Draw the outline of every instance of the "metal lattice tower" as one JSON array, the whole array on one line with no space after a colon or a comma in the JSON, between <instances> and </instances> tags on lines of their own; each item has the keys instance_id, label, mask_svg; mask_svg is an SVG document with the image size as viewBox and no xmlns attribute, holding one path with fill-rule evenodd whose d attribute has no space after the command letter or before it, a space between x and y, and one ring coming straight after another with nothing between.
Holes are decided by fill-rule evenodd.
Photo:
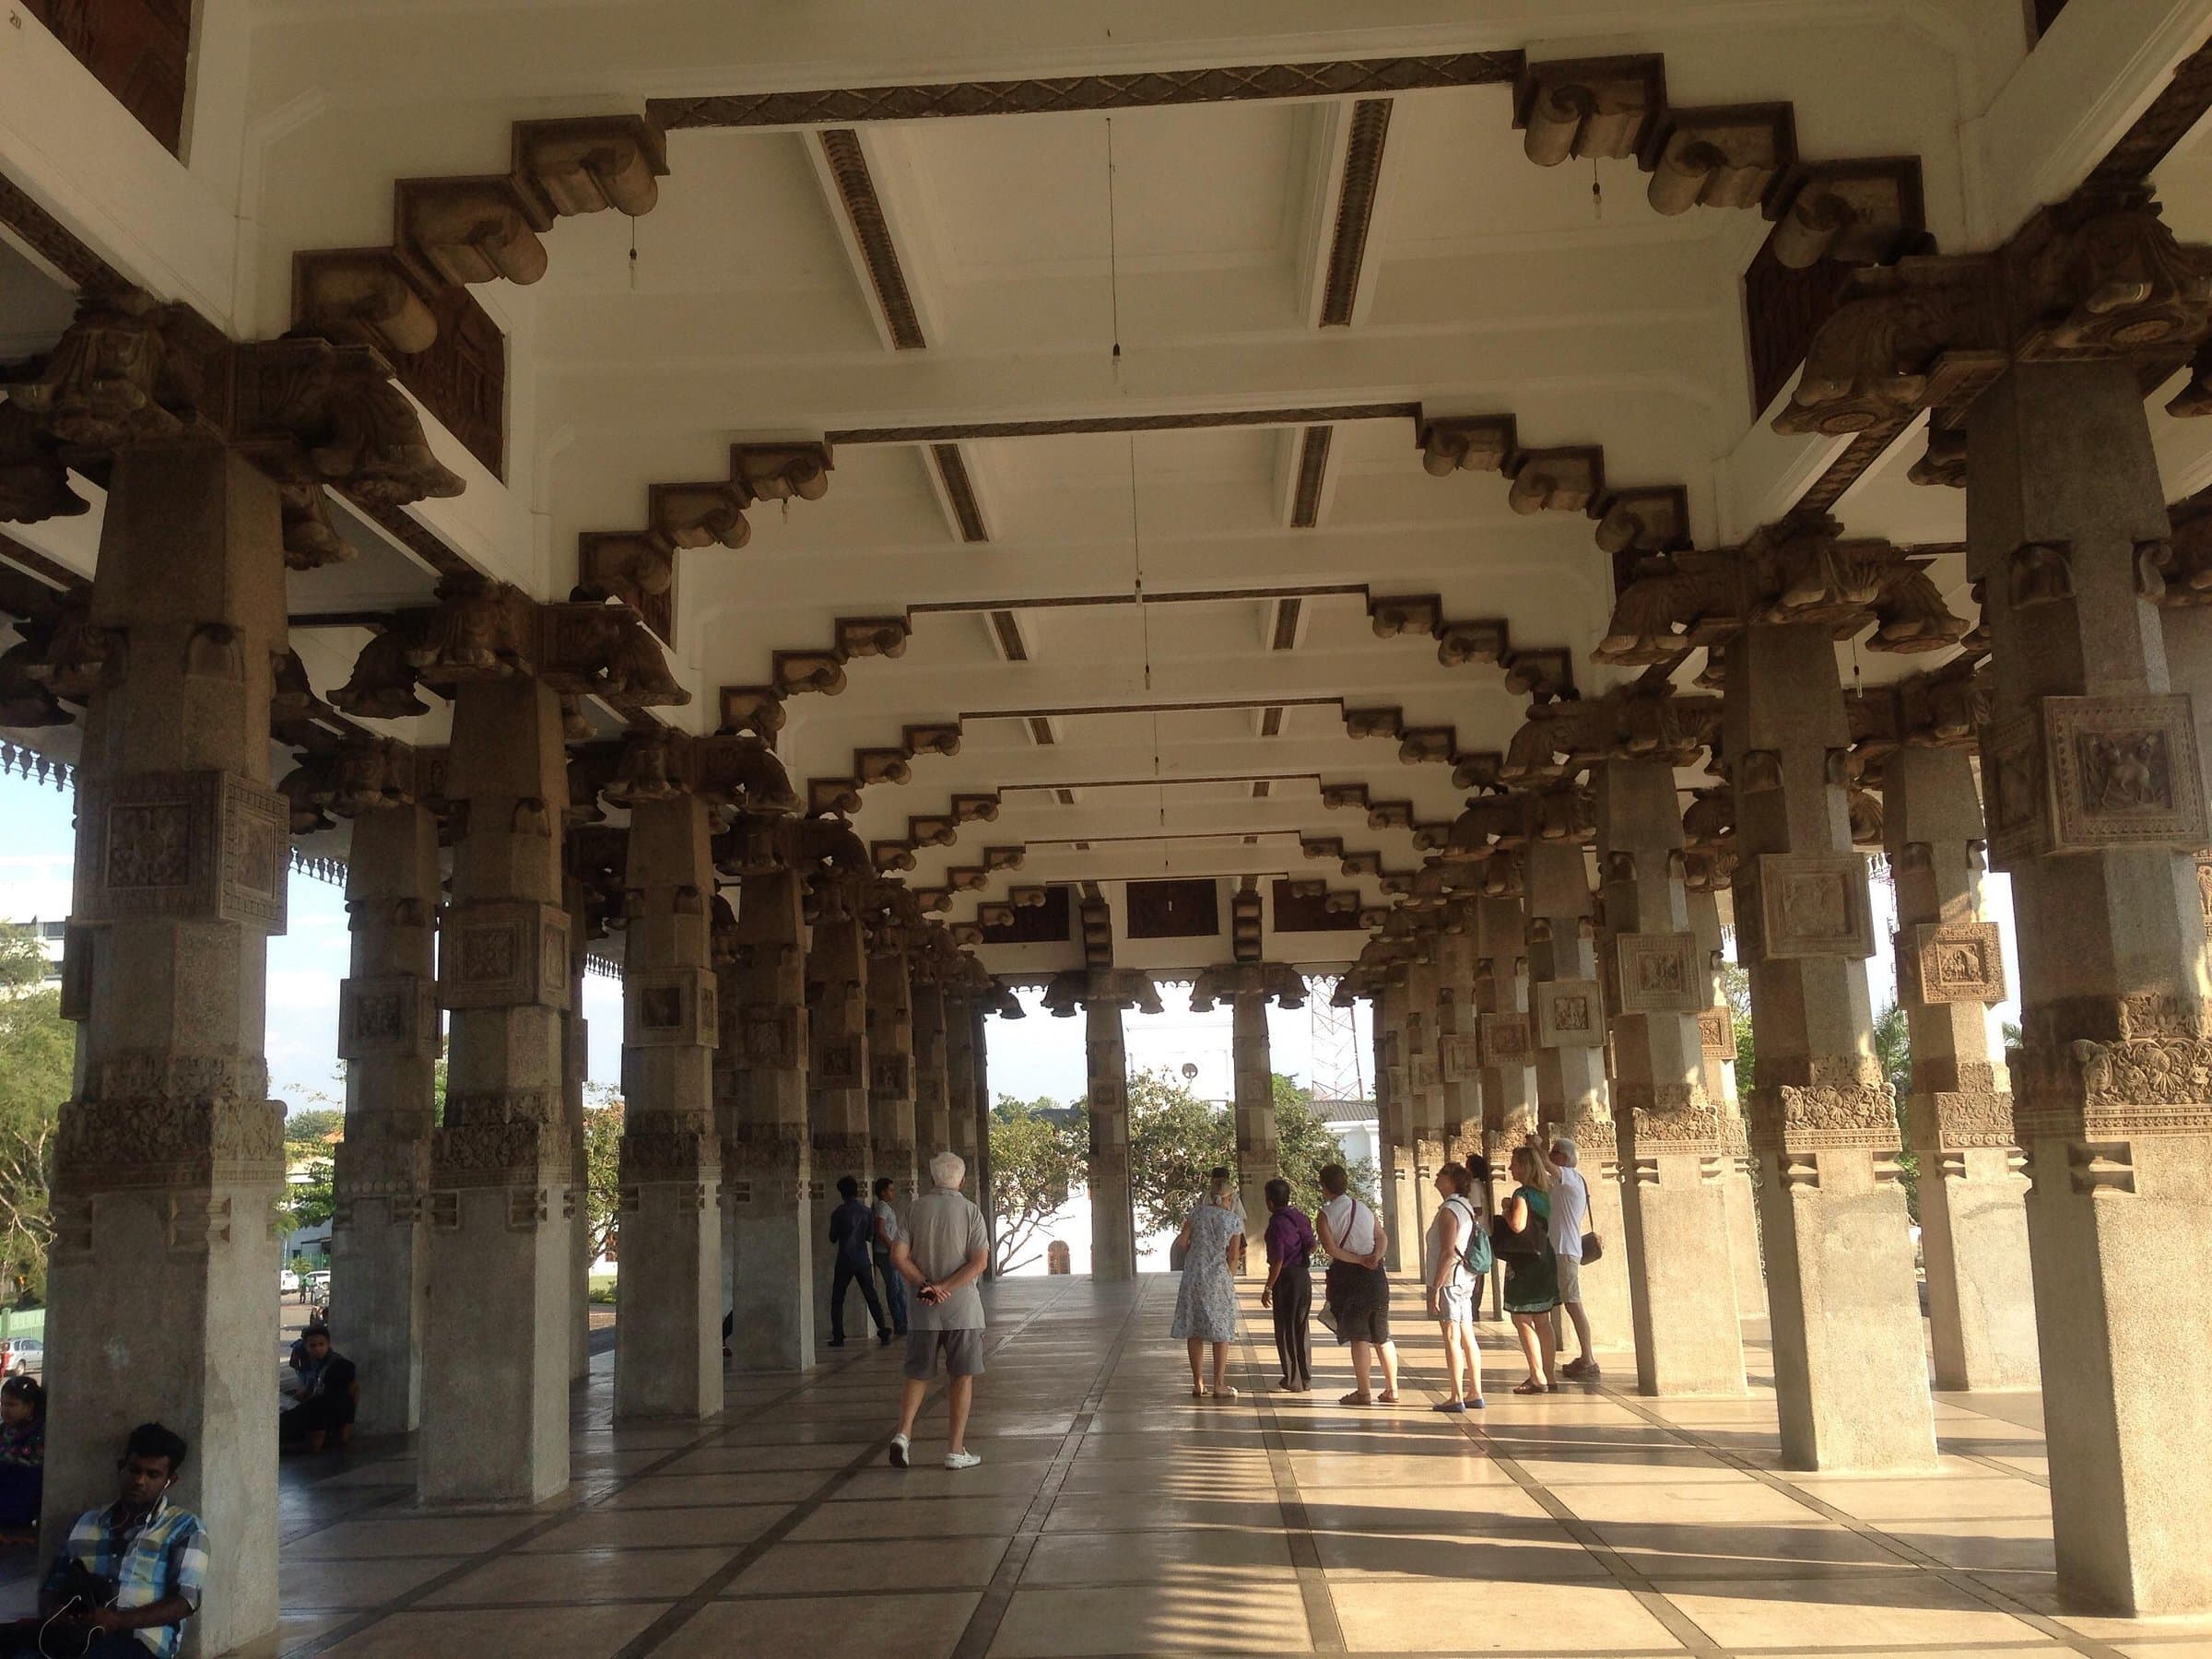
<instances>
[{"instance_id":1,"label":"metal lattice tower","mask_svg":"<svg viewBox=\"0 0 2212 1659\"><path fill-rule=\"evenodd\" d=\"M1336 1008L1330 1000L1336 982L1333 980L1312 980L1308 1000L1312 1056L1312 1090L1315 1100L1359 1100L1367 1098L1364 1060L1359 1041L1355 1008Z\"/></svg>"}]
</instances>

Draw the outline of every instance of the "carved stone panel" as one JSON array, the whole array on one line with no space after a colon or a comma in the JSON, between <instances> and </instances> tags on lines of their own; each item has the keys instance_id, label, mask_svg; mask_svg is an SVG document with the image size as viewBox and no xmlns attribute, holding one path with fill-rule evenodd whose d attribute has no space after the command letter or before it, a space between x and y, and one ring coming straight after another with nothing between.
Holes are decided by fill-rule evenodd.
<instances>
[{"instance_id":1,"label":"carved stone panel","mask_svg":"<svg viewBox=\"0 0 2212 1659\"><path fill-rule=\"evenodd\" d=\"M1442 1081L1448 1084L1474 1080L1481 1065L1478 1040L1474 1034L1445 1033L1440 1035L1440 1070Z\"/></svg>"},{"instance_id":2,"label":"carved stone panel","mask_svg":"<svg viewBox=\"0 0 2212 1659\"><path fill-rule=\"evenodd\" d=\"M739 1012L742 1059L748 1067L764 1070L796 1070L801 1066L805 1045L805 1008L793 1005L761 1003L746 1005Z\"/></svg>"},{"instance_id":3,"label":"carved stone panel","mask_svg":"<svg viewBox=\"0 0 2212 1659\"><path fill-rule=\"evenodd\" d=\"M446 916L441 931L438 993L441 1006L452 1010L534 1005L566 1011L571 994L569 924L566 912L558 906L524 900L479 900L455 906Z\"/></svg>"},{"instance_id":4,"label":"carved stone panel","mask_svg":"<svg viewBox=\"0 0 2212 1659\"><path fill-rule=\"evenodd\" d=\"M1617 941L1620 1011L1625 1015L1659 1014L1694 1014L1700 1011L1705 993L1695 935L1687 932L1665 934L1622 934Z\"/></svg>"},{"instance_id":5,"label":"carved stone panel","mask_svg":"<svg viewBox=\"0 0 2212 1659\"><path fill-rule=\"evenodd\" d=\"M1955 922L1918 924L1897 937L1897 962L1901 976L1908 982L1900 990L1924 1003L1967 1002L1993 1006L2005 1000L2007 991L1997 927L1992 923Z\"/></svg>"},{"instance_id":6,"label":"carved stone panel","mask_svg":"<svg viewBox=\"0 0 2212 1659\"><path fill-rule=\"evenodd\" d=\"M1726 1060L1734 1060L1737 1053L1735 1026L1730 1010L1724 1006L1700 1010L1698 1016L1700 1027L1700 1047L1703 1052Z\"/></svg>"},{"instance_id":7,"label":"carved stone panel","mask_svg":"<svg viewBox=\"0 0 2212 1659\"><path fill-rule=\"evenodd\" d=\"M2200 853L2195 860L2195 865L2200 903L2205 928L2208 938L2212 938L2212 855Z\"/></svg>"},{"instance_id":8,"label":"carved stone panel","mask_svg":"<svg viewBox=\"0 0 2212 1659\"><path fill-rule=\"evenodd\" d=\"M871 1056L869 1067L871 1093L896 1096L906 1094L910 1088L909 1055L892 1053Z\"/></svg>"},{"instance_id":9,"label":"carved stone panel","mask_svg":"<svg viewBox=\"0 0 2212 1659\"><path fill-rule=\"evenodd\" d=\"M1524 1012L1482 1014L1479 1024L1481 1045L1485 1064L1493 1066L1532 1066L1535 1060L1530 1018Z\"/></svg>"},{"instance_id":10,"label":"carved stone panel","mask_svg":"<svg viewBox=\"0 0 2212 1659\"><path fill-rule=\"evenodd\" d=\"M86 781L79 787L74 919L82 924L147 918L241 923L279 934L285 930L290 806L282 794L235 774L218 771L138 773L121 778Z\"/></svg>"},{"instance_id":11,"label":"carved stone panel","mask_svg":"<svg viewBox=\"0 0 2212 1659\"><path fill-rule=\"evenodd\" d=\"M2166 844L2186 851L2203 846L2208 835L2190 696L2179 695L2046 699L2044 712L2050 770L2057 812L2058 850L2123 845Z\"/></svg>"},{"instance_id":12,"label":"carved stone panel","mask_svg":"<svg viewBox=\"0 0 2212 1659\"><path fill-rule=\"evenodd\" d=\"M1605 1037L1600 984L1594 980L1569 980L1539 982L1532 987L1538 1040L1543 1047L1601 1047Z\"/></svg>"},{"instance_id":13,"label":"carved stone panel","mask_svg":"<svg viewBox=\"0 0 2212 1659\"><path fill-rule=\"evenodd\" d=\"M822 1048L816 1080L818 1086L826 1089L853 1089L862 1086L860 1046L856 1041L825 1042Z\"/></svg>"},{"instance_id":14,"label":"carved stone panel","mask_svg":"<svg viewBox=\"0 0 2212 1659\"><path fill-rule=\"evenodd\" d=\"M413 973L354 976L340 982L337 1055L345 1060L429 1055L435 1050L438 1030L436 1003L429 982Z\"/></svg>"},{"instance_id":15,"label":"carved stone panel","mask_svg":"<svg viewBox=\"0 0 2212 1659\"><path fill-rule=\"evenodd\" d=\"M1769 957L1782 959L1821 957L1866 958L1874 954L1875 943L1865 860L1855 853L1770 853L1758 856L1757 872L1764 948Z\"/></svg>"},{"instance_id":16,"label":"carved stone panel","mask_svg":"<svg viewBox=\"0 0 2212 1659\"><path fill-rule=\"evenodd\" d=\"M718 1042L716 1010L717 983L709 969L676 967L627 971L623 982L624 1042L632 1047L716 1047Z\"/></svg>"},{"instance_id":17,"label":"carved stone panel","mask_svg":"<svg viewBox=\"0 0 2212 1659\"><path fill-rule=\"evenodd\" d=\"M2196 852L2211 840L2189 696L2141 694L2103 697L2049 697L1988 729L1983 747L1991 862L1998 868L2011 868L2028 857L2122 847L2170 847L2178 852Z\"/></svg>"},{"instance_id":18,"label":"carved stone panel","mask_svg":"<svg viewBox=\"0 0 2212 1659\"><path fill-rule=\"evenodd\" d=\"M1412 1054L1408 1067L1408 1078L1411 1088L1417 1091L1430 1089L1438 1086L1440 1080L1436 1060L1426 1052Z\"/></svg>"}]
</instances>

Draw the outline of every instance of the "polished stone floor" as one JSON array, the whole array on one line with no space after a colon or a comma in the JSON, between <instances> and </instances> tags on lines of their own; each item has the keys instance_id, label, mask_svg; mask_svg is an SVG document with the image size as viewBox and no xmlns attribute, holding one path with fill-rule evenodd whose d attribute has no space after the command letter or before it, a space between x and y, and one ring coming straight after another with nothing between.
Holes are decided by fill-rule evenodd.
<instances>
[{"instance_id":1,"label":"polished stone floor","mask_svg":"<svg viewBox=\"0 0 2212 1659\"><path fill-rule=\"evenodd\" d=\"M1940 1472L1915 1479L1806 1476L1779 1470L1771 1393L1742 1401L1650 1402L1635 1397L1626 1357L1602 1388L1516 1399L1505 1326L1488 1325L1489 1409L1460 1421L1430 1412L1441 1348L1409 1298L1400 1299L1408 1383L1397 1409L1337 1406L1348 1380L1340 1349L1328 1346L1312 1394L1277 1394L1266 1317L1247 1300L1248 1340L1232 1354L1240 1400L1194 1402L1170 1325L1171 1277L1112 1289L1066 1277L1015 1279L992 1291L992 1348L973 1441L983 1465L957 1475L938 1467L943 1418L934 1411L910 1472L885 1466L898 1355L867 1343L831 1352L814 1374L735 1377L726 1416L708 1428L609 1429L610 1353L576 1399L575 1484L561 1502L529 1514L424 1516L412 1511L407 1458L354 1453L344 1465L286 1465L280 1654L688 1658L733 1653L1007 1656L1260 1652L1528 1653L1617 1659L1663 1654L2212 1653L2212 1621L2110 1621L2061 1617L2053 1603L2045 1465L2034 1396L1943 1396Z\"/></svg>"}]
</instances>

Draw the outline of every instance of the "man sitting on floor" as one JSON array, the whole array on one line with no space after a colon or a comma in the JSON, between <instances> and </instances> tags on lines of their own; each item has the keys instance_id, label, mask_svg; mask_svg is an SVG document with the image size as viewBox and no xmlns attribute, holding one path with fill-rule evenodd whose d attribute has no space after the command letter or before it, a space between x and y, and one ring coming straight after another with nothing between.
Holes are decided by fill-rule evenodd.
<instances>
[{"instance_id":1,"label":"man sitting on floor","mask_svg":"<svg viewBox=\"0 0 2212 1659\"><path fill-rule=\"evenodd\" d=\"M302 1334L295 1389L298 1401L279 1414L279 1447L320 1453L330 1439L347 1440L356 1415L359 1390L356 1368L350 1360L334 1351L327 1325L311 1323Z\"/></svg>"},{"instance_id":2,"label":"man sitting on floor","mask_svg":"<svg viewBox=\"0 0 2212 1659\"><path fill-rule=\"evenodd\" d=\"M40 1593L40 1617L0 1628L0 1655L70 1655L94 1659L171 1659L182 1647L184 1623L198 1610L209 1559L207 1537L198 1516L170 1502L167 1496L187 1455L186 1441L159 1423L144 1423L131 1432L119 1463L119 1493L115 1504L81 1514L52 1565Z\"/></svg>"}]
</instances>

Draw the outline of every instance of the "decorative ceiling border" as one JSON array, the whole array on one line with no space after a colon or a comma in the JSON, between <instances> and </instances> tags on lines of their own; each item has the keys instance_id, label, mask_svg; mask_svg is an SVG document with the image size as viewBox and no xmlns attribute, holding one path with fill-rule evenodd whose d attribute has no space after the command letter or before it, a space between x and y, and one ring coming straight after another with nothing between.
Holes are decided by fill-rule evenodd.
<instances>
[{"instance_id":1,"label":"decorative ceiling border","mask_svg":"<svg viewBox=\"0 0 2212 1659\"><path fill-rule=\"evenodd\" d=\"M1393 107L1389 98L1361 100L1354 106L1319 322L1322 326L1349 326L1358 292Z\"/></svg>"},{"instance_id":2,"label":"decorative ceiling border","mask_svg":"<svg viewBox=\"0 0 2212 1659\"><path fill-rule=\"evenodd\" d=\"M924 349L926 341L857 132L848 128L820 130L815 135L828 163L842 206L896 347L900 350Z\"/></svg>"},{"instance_id":3,"label":"decorative ceiling border","mask_svg":"<svg viewBox=\"0 0 2212 1659\"><path fill-rule=\"evenodd\" d=\"M1183 104L1328 99L1510 83L1522 72L1523 53L1512 51L1307 63L1136 71L1078 76L800 90L650 100L648 112L664 129L849 125L869 122L1151 108Z\"/></svg>"},{"instance_id":4,"label":"decorative ceiling border","mask_svg":"<svg viewBox=\"0 0 2212 1659\"><path fill-rule=\"evenodd\" d=\"M1263 426L1285 427L1360 420L1418 419L1421 406L1416 401L1283 408L1238 409L1176 413L837 429L826 433L824 441L833 446L955 442L987 439L1120 433Z\"/></svg>"}]
</instances>

